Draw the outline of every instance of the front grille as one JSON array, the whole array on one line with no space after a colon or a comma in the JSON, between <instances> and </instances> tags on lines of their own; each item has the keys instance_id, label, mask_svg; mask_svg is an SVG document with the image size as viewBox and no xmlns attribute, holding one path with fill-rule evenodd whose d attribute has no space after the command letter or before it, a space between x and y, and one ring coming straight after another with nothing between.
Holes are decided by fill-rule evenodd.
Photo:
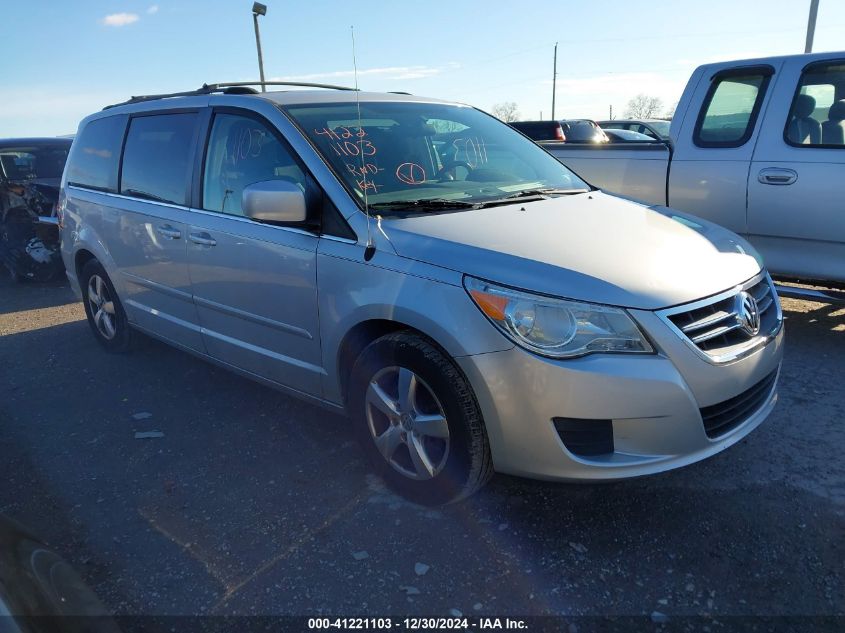
<instances>
[{"instance_id":1,"label":"front grille","mask_svg":"<svg viewBox=\"0 0 845 633\"><path fill-rule=\"evenodd\" d=\"M707 300L663 311L664 315L679 332L686 339L713 361L720 362L734 359L763 344L779 331L782 317L774 287L766 274L755 278L740 287ZM749 320L750 312L748 307L755 305L760 328L755 334ZM746 299L752 297L753 302Z\"/></svg>"},{"instance_id":2,"label":"front grille","mask_svg":"<svg viewBox=\"0 0 845 633\"><path fill-rule=\"evenodd\" d=\"M747 390L732 398L717 404L702 408L700 410L706 434L709 438L714 439L731 431L747 419L762 406L771 392L777 376L777 369Z\"/></svg>"}]
</instances>

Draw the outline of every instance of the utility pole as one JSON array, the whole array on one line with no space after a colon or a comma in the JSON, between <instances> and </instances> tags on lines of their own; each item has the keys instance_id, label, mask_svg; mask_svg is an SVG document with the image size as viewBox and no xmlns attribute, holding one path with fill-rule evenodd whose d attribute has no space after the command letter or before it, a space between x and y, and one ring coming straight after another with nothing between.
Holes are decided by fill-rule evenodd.
<instances>
[{"instance_id":1,"label":"utility pole","mask_svg":"<svg viewBox=\"0 0 845 633\"><path fill-rule=\"evenodd\" d=\"M817 17L819 2L819 0L811 0L810 5L810 10L809 14L804 54L807 54L812 52L813 43Z\"/></svg>"},{"instance_id":2,"label":"utility pole","mask_svg":"<svg viewBox=\"0 0 845 633\"><path fill-rule=\"evenodd\" d=\"M556 69L557 53L558 43L556 42L554 49L553 76L552 106L551 111L551 116L552 120L555 120L555 108L556 86L556 79L557 73Z\"/></svg>"},{"instance_id":3,"label":"utility pole","mask_svg":"<svg viewBox=\"0 0 845 633\"><path fill-rule=\"evenodd\" d=\"M267 8L266 5L256 2L254 2L252 10L254 22L254 28L256 41L259 69L262 93L266 91L262 52L258 20L258 15L266 15Z\"/></svg>"},{"instance_id":4,"label":"utility pole","mask_svg":"<svg viewBox=\"0 0 845 633\"><path fill-rule=\"evenodd\" d=\"M609 109L609 118L612 122L613 118L613 108L612 104L610 104Z\"/></svg>"}]
</instances>

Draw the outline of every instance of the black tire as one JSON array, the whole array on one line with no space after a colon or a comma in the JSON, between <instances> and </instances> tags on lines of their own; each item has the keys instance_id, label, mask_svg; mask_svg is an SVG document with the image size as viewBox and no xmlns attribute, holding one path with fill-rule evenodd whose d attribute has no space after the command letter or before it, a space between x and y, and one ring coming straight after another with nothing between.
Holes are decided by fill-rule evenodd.
<instances>
[{"instance_id":1,"label":"black tire","mask_svg":"<svg viewBox=\"0 0 845 633\"><path fill-rule=\"evenodd\" d=\"M481 412L471 387L464 376L446 354L422 336L406 332L396 332L377 339L362 352L352 369L348 395L349 412L359 441L376 470L391 488L412 501L426 505L439 505L454 502L469 496L482 487L493 475L492 458ZM367 393L372 381L385 372L391 372L393 368L405 368L411 371L425 389L424 395L443 414L448 428L448 440L433 438L433 442L448 441L447 448L441 452L441 467L432 477L420 480L402 473L378 450L368 415L375 417L367 401ZM403 449L410 454L410 445L404 437L395 454L398 460ZM388 425L398 426L385 416Z\"/></svg>"},{"instance_id":2,"label":"black tire","mask_svg":"<svg viewBox=\"0 0 845 633\"><path fill-rule=\"evenodd\" d=\"M96 260L91 260L84 265L80 277L80 285L83 297L83 303L89 325L95 337L103 348L112 353L123 353L131 350L133 346L134 334L130 326L124 309L119 299L111 281L102 265ZM94 303L89 294L89 288L94 277L102 279L105 296L113 305L113 323L114 335L110 338L102 331L95 320Z\"/></svg>"}]
</instances>

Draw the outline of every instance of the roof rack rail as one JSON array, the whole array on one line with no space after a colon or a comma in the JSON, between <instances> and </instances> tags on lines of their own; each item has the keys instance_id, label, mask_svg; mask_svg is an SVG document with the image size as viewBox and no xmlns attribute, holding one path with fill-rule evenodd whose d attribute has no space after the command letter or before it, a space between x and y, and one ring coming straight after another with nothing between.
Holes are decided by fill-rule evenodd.
<instances>
[{"instance_id":1,"label":"roof rack rail","mask_svg":"<svg viewBox=\"0 0 845 633\"><path fill-rule=\"evenodd\" d=\"M302 87L319 88L332 90L355 91L357 88L329 84L302 82L272 81L251 81L247 82L232 82L212 84L205 84L209 88L234 88L254 86L283 86Z\"/></svg>"},{"instance_id":2,"label":"roof rack rail","mask_svg":"<svg viewBox=\"0 0 845 633\"><path fill-rule=\"evenodd\" d=\"M319 88L334 90L353 91L357 89L349 87L327 84L299 82L269 81L257 82L230 82L210 84L205 84L200 88L195 90L160 94L133 96L126 101L105 106L103 110L115 107L174 97L199 96L216 93L231 94L258 94L258 91L250 86L285 86Z\"/></svg>"}]
</instances>

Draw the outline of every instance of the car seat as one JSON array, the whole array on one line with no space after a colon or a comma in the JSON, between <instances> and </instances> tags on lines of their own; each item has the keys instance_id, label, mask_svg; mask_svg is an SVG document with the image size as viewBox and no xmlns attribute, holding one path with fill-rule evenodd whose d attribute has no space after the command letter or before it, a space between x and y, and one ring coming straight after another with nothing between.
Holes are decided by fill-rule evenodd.
<instances>
[{"instance_id":1,"label":"car seat","mask_svg":"<svg viewBox=\"0 0 845 633\"><path fill-rule=\"evenodd\" d=\"M816 101L812 96L805 94L799 94L796 99L793 109L793 117L788 126L787 133L787 137L790 142L797 144L819 144L821 141L821 124L815 119L812 116L816 106Z\"/></svg>"},{"instance_id":2,"label":"car seat","mask_svg":"<svg viewBox=\"0 0 845 633\"><path fill-rule=\"evenodd\" d=\"M833 103L830 107L828 115L828 120L822 123L822 143L828 145L841 145L845 144L845 100L840 100Z\"/></svg>"}]
</instances>

